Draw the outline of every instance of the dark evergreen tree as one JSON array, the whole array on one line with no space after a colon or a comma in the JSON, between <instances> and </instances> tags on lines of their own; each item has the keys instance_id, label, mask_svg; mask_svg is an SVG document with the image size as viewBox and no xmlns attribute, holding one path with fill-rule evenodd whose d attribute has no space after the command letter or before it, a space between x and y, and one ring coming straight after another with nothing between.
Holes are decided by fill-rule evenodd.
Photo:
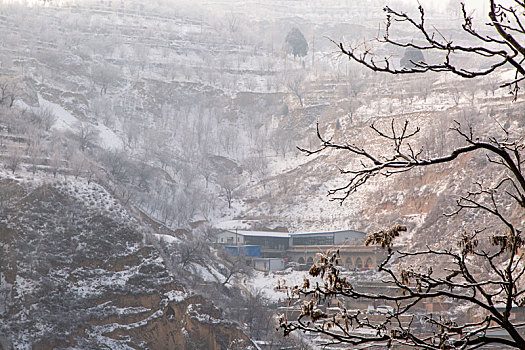
<instances>
[{"instance_id":1,"label":"dark evergreen tree","mask_svg":"<svg viewBox=\"0 0 525 350\"><path fill-rule=\"evenodd\" d=\"M410 47L408 47L405 51L405 53L403 57L400 62L401 67L411 69L411 68L415 68L419 62L424 62L425 60L423 53L419 49Z\"/></svg>"},{"instance_id":2,"label":"dark evergreen tree","mask_svg":"<svg viewBox=\"0 0 525 350\"><path fill-rule=\"evenodd\" d=\"M290 31L287 35L285 41L285 49L286 53L290 54L290 53L294 55L294 58L298 56L303 57L307 55L308 49L308 44L303 34L298 28L294 27Z\"/></svg>"}]
</instances>

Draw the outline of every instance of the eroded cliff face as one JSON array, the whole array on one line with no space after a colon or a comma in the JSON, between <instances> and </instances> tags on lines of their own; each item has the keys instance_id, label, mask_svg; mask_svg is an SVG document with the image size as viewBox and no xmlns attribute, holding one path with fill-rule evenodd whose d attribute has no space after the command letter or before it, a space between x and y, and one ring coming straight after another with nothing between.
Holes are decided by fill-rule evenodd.
<instances>
[{"instance_id":1,"label":"eroded cliff face","mask_svg":"<svg viewBox=\"0 0 525 350\"><path fill-rule=\"evenodd\" d=\"M145 243L144 232L151 229L133 218L125 209L100 186L77 181L57 182L8 177L0 173L0 191L3 195L0 204L0 349L23 348L45 349L56 348L100 348L125 349L129 348L180 349L206 348L211 349L250 348L251 342L235 325L223 320L221 312L199 296L190 296L182 285L170 273L155 248Z\"/></svg>"},{"instance_id":2,"label":"eroded cliff face","mask_svg":"<svg viewBox=\"0 0 525 350\"><path fill-rule=\"evenodd\" d=\"M118 328L106 335L116 339L129 336L145 341L148 347L155 349L210 349L214 350L231 349L247 349L252 347L251 341L233 324L221 319L223 313L200 296L193 296L182 300L169 302L163 310L163 316L155 319L142 327L131 329Z\"/></svg>"}]
</instances>

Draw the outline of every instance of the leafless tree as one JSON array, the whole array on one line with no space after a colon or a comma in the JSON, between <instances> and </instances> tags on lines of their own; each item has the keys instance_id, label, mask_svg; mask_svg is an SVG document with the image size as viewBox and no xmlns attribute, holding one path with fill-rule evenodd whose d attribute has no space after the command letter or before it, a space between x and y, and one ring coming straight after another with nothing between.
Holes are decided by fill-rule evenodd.
<instances>
[{"instance_id":1,"label":"leafless tree","mask_svg":"<svg viewBox=\"0 0 525 350\"><path fill-rule=\"evenodd\" d=\"M9 170L14 174L19 168L21 164L23 159L22 156L22 152L19 145L15 144L9 152L8 157L7 155L6 165Z\"/></svg>"},{"instance_id":2,"label":"leafless tree","mask_svg":"<svg viewBox=\"0 0 525 350\"><path fill-rule=\"evenodd\" d=\"M457 106L459 105L462 94L459 89L455 88L454 88L450 90L452 98L454 102L454 105Z\"/></svg>"},{"instance_id":3,"label":"leafless tree","mask_svg":"<svg viewBox=\"0 0 525 350\"><path fill-rule=\"evenodd\" d=\"M85 151L97 141L99 132L94 126L89 123L85 122L78 122L75 126L76 132L75 136L79 144L79 149L83 152Z\"/></svg>"},{"instance_id":4,"label":"leafless tree","mask_svg":"<svg viewBox=\"0 0 525 350\"><path fill-rule=\"evenodd\" d=\"M80 176L82 176L85 172L88 166L88 160L81 151L77 150L71 155L71 156L69 160L69 166L71 169L73 175L77 178Z\"/></svg>"},{"instance_id":5,"label":"leafless tree","mask_svg":"<svg viewBox=\"0 0 525 350\"><path fill-rule=\"evenodd\" d=\"M363 104L361 100L356 98L352 98L348 101L347 106L351 125L354 121L354 114L361 105Z\"/></svg>"},{"instance_id":6,"label":"leafless tree","mask_svg":"<svg viewBox=\"0 0 525 350\"><path fill-rule=\"evenodd\" d=\"M453 162L461 155L479 151L485 152L489 160L505 174L492 187L476 182L475 187L457 200L457 209L448 215L456 215L464 211L480 211L498 220L499 224L493 235L484 235L485 227L470 233L463 233L457 247L438 249L428 247L419 251L398 251L393 248L393 240L407 228L399 225L392 229L371 234L366 243L379 245L387 251L387 257L379 266L379 271L385 274L385 281L399 288L402 295L376 294L356 290L342 275L336 265L337 253L322 255L309 271L312 276L323 276L325 282L314 286L307 283L297 288L297 296L308 299L298 320L294 322L282 321L281 326L288 332L298 329L325 334L335 342L357 344L379 342L389 346L394 343L430 349L456 348L469 349L492 343L524 349L525 340L516 327L511 311L515 306L524 306L525 284L522 248L525 244L521 236L522 222L512 217L509 209L504 203L509 200L515 204L512 208L525 208L525 178L521 170L522 157L525 145L506 136L499 138L476 135L471 127L464 131L458 122L453 130L463 138L464 145L453 149L449 154L432 158L425 158L409 144L409 140L419 132L419 128L409 131L408 121L398 128L392 121L390 134L372 125L372 129L382 138L391 142L391 154L373 154L363 147L334 143L318 134L323 146L316 150L304 150L308 155L334 149L351 153L362 160L362 168L341 171L350 176L349 181L329 192L335 200L344 201L361 186L378 175L393 176L418 168ZM466 320L462 323L452 319L422 317L433 332L426 334L402 321L405 315L415 315L419 304L437 297L445 297L482 310L486 316L480 321ZM345 309L331 314L320 310L318 305L330 300L335 303L342 297L392 302L395 306L394 311L381 322L374 323ZM445 274L418 266L418 262L430 257L435 261L444 261L447 267ZM355 331L359 328L377 331L372 337ZM507 333L505 337L490 334L495 328ZM480 272L479 266L486 268Z\"/></svg>"},{"instance_id":7,"label":"leafless tree","mask_svg":"<svg viewBox=\"0 0 525 350\"><path fill-rule=\"evenodd\" d=\"M266 157L257 155L256 156L252 156L248 157L243 161L244 165L244 167L250 174L250 176L254 176L258 174L260 174L262 179L263 178L265 177L268 165L268 161Z\"/></svg>"},{"instance_id":8,"label":"leafless tree","mask_svg":"<svg viewBox=\"0 0 525 350\"><path fill-rule=\"evenodd\" d=\"M93 67L92 77L94 82L100 85L100 95L106 95L108 87L117 82L120 75L120 73L117 68L109 64L103 64Z\"/></svg>"},{"instance_id":9,"label":"leafless tree","mask_svg":"<svg viewBox=\"0 0 525 350\"><path fill-rule=\"evenodd\" d=\"M114 121L115 112L112 105L110 98L103 96L95 97L90 104L94 115L96 116L98 120L101 120L103 124L109 127L114 127Z\"/></svg>"},{"instance_id":10,"label":"leafless tree","mask_svg":"<svg viewBox=\"0 0 525 350\"><path fill-rule=\"evenodd\" d=\"M146 191L149 189L151 180L154 175L154 170L148 163L147 156L144 154L139 157L135 161L131 166L130 172L132 173L134 179L134 183L138 186L139 189Z\"/></svg>"},{"instance_id":11,"label":"leafless tree","mask_svg":"<svg viewBox=\"0 0 525 350\"><path fill-rule=\"evenodd\" d=\"M291 92L297 97L301 106L302 108L303 106L303 97L306 90L305 85L305 78L304 74L299 73L295 73L286 78L286 86L289 90Z\"/></svg>"},{"instance_id":12,"label":"leafless tree","mask_svg":"<svg viewBox=\"0 0 525 350\"><path fill-rule=\"evenodd\" d=\"M137 70L137 78L139 74L139 73L143 71L148 64L149 63L149 59L150 47L145 44L141 43L137 43L133 48L134 50L134 56L137 63L137 65L140 69L140 71Z\"/></svg>"},{"instance_id":13,"label":"leafless tree","mask_svg":"<svg viewBox=\"0 0 525 350\"><path fill-rule=\"evenodd\" d=\"M491 91L493 97L495 96L495 92L498 88L500 84L498 82L491 79L487 81L484 86L485 90L485 95L487 96L490 90L490 93Z\"/></svg>"},{"instance_id":14,"label":"leafless tree","mask_svg":"<svg viewBox=\"0 0 525 350\"><path fill-rule=\"evenodd\" d=\"M44 107L45 108L40 108L33 111L33 121L35 122L42 127L45 131L49 131L56 121L57 119L56 115L55 115L51 109Z\"/></svg>"},{"instance_id":15,"label":"leafless tree","mask_svg":"<svg viewBox=\"0 0 525 350\"><path fill-rule=\"evenodd\" d=\"M0 80L0 105L4 105L10 108L12 107L16 99L16 88L15 84L11 82L6 80L2 80L1 82Z\"/></svg>"},{"instance_id":16,"label":"leafless tree","mask_svg":"<svg viewBox=\"0 0 525 350\"><path fill-rule=\"evenodd\" d=\"M31 170L34 175L41 160L43 155L42 148L40 144L36 142L32 142L28 147L27 150L27 154L31 163Z\"/></svg>"},{"instance_id":17,"label":"leafless tree","mask_svg":"<svg viewBox=\"0 0 525 350\"><path fill-rule=\"evenodd\" d=\"M177 263L182 269L186 269L193 263L201 264L205 264L205 260L209 253L209 247L208 243L197 239L192 238L186 239L184 241L177 245L177 251L175 254L175 259Z\"/></svg>"},{"instance_id":18,"label":"leafless tree","mask_svg":"<svg viewBox=\"0 0 525 350\"><path fill-rule=\"evenodd\" d=\"M226 252L222 251L222 259L224 260L226 265L223 273L225 277L223 281L221 282L222 286L226 286L236 275L247 274L252 270L246 263L246 258L242 256L233 256Z\"/></svg>"},{"instance_id":19,"label":"leafless tree","mask_svg":"<svg viewBox=\"0 0 525 350\"><path fill-rule=\"evenodd\" d=\"M256 339L260 339L264 337L271 336L272 340L275 339L274 328L274 322L272 310L267 307L268 303L264 296L263 292L260 290L255 290L248 295L238 304L240 311L239 317L246 326L250 335ZM282 349L283 347L278 347Z\"/></svg>"},{"instance_id":20,"label":"leafless tree","mask_svg":"<svg viewBox=\"0 0 525 350\"><path fill-rule=\"evenodd\" d=\"M278 128L274 130L269 141L270 146L274 150L276 155L281 154L285 159L288 152L294 149L292 138L293 130L284 128Z\"/></svg>"},{"instance_id":21,"label":"leafless tree","mask_svg":"<svg viewBox=\"0 0 525 350\"><path fill-rule=\"evenodd\" d=\"M49 156L49 164L54 177L60 172L64 164L62 151L61 147L56 146L51 150L51 154Z\"/></svg>"},{"instance_id":22,"label":"leafless tree","mask_svg":"<svg viewBox=\"0 0 525 350\"><path fill-rule=\"evenodd\" d=\"M236 145L238 141L238 134L236 130L232 126L228 125L225 125L220 128L220 132L218 138L219 143L224 151L228 155L233 155L236 150ZM188 148L189 153L193 154L193 147L192 145L196 143L194 142L190 143L186 143L186 147L190 147ZM191 152L190 150L189 148L191 148Z\"/></svg>"},{"instance_id":23,"label":"leafless tree","mask_svg":"<svg viewBox=\"0 0 525 350\"><path fill-rule=\"evenodd\" d=\"M400 225L370 234L366 241L366 245L377 245L385 250L386 258L377 266L384 282L396 288L396 293L372 292L353 286L338 266L338 251L321 254L309 271L310 277L322 279L314 283L307 277L302 285L291 287L291 303L301 305L300 317L292 321L281 315L280 324L285 334L298 330L325 335L328 344L341 343L362 347L371 344L388 348L396 346L430 349L476 349L485 346L525 349L525 337L512 313L525 305L525 272L523 248L525 243L522 237L525 202L525 178L522 168L525 145L519 134L516 138L508 127L499 125L485 134L478 134L474 128L456 121L451 128L463 143L440 155L432 156L415 146L420 127L411 128L409 121L397 124L394 120L385 128L372 123L371 128L385 144L373 151L366 146L336 142L317 131L321 146L314 150L300 149L308 155L334 150L348 153L357 159L356 166L340 170L349 180L328 192L334 200L345 201L351 194L374 178L397 176L419 169L444 164L455 164L463 155L484 154L495 181L490 185L478 181L457 199L455 209L445 215L452 216L468 213L463 218L476 228L469 232L462 232L456 246L434 248L428 245L416 251L404 251L394 247L394 242L407 227ZM493 0L489 0L492 35L479 34L463 5L463 29L478 41L480 45L464 46L453 43L427 29L423 7L419 7L420 16L416 19L386 7L387 19L386 33L381 41L400 47L410 47L442 53L443 63L414 62L414 68L396 69L389 60L376 60L370 51L339 45L343 54L372 70L397 74L435 72L451 72L465 78L487 75L509 63L515 70L515 78L505 84L517 98L520 84L525 77L525 70L522 65L525 49L520 43L525 33L523 25L525 4L516 0L513 7L507 7ZM482 318L453 318L444 314L434 315L419 311L420 304L441 297L469 309L477 310ZM388 302L392 307L383 317L375 320L345 307L344 299ZM391 38L392 26L399 23L412 26L422 37L426 44L403 43ZM459 53L492 59L489 68L458 67L451 58ZM476 213L491 221L490 231L481 221L476 221ZM439 271L432 270L439 261L446 267ZM422 261L433 261L432 265L422 266ZM328 309L326 305L339 305L337 309Z\"/></svg>"},{"instance_id":24,"label":"leafless tree","mask_svg":"<svg viewBox=\"0 0 525 350\"><path fill-rule=\"evenodd\" d=\"M130 167L129 160L127 155L124 151L118 150L111 150L103 154L102 162L111 175L116 181L121 183L126 182L129 178Z\"/></svg>"},{"instance_id":25,"label":"leafless tree","mask_svg":"<svg viewBox=\"0 0 525 350\"><path fill-rule=\"evenodd\" d=\"M424 7L419 6L419 17L415 18L404 12L397 11L387 6L384 10L387 14L386 27L383 37L375 40L398 47L419 49L429 54L425 56L440 57L441 61L437 60L433 63L424 61L414 62L412 67L396 68L391 57L383 58L378 58L370 47L370 42L365 42L356 46L346 46L342 43L337 44L344 56L374 71L396 74L409 74L431 72L449 72L464 78L472 78L492 74L496 69L509 65L515 69L515 78L502 84L505 88L510 86L516 98L521 83L525 78L525 69L522 64L525 54L525 48L520 41L525 33L525 28L522 23L524 3L518 0L509 1L516 6L508 6L500 1L488 0L490 21L488 25L493 29L492 34L482 34L474 27L472 15L467 12L464 3L461 8L463 16L462 29L477 42L472 45L458 44L446 39L442 34L426 23ZM400 23L405 24L419 35L420 42L415 40L408 42L398 41L392 37L393 26ZM480 64L480 68L461 66L456 65L453 58L459 55L464 55L483 60L485 64Z\"/></svg>"},{"instance_id":26,"label":"leafless tree","mask_svg":"<svg viewBox=\"0 0 525 350\"><path fill-rule=\"evenodd\" d=\"M213 166L210 162L207 155L202 155L204 156L201 156L198 162L199 174L205 179L206 187L207 188L208 188L210 179L215 174L215 170Z\"/></svg>"},{"instance_id":27,"label":"leafless tree","mask_svg":"<svg viewBox=\"0 0 525 350\"><path fill-rule=\"evenodd\" d=\"M417 80L415 83L415 88L417 89L417 93L426 103L429 93L430 95L431 88L433 83L433 79L427 79L423 80ZM475 89L471 89L474 91L475 93Z\"/></svg>"},{"instance_id":28,"label":"leafless tree","mask_svg":"<svg viewBox=\"0 0 525 350\"><path fill-rule=\"evenodd\" d=\"M232 203L233 199L233 194L234 190L238 187L238 181L234 174L225 174L218 177L218 184L220 185L224 192L225 197L228 204L228 208L231 208Z\"/></svg>"},{"instance_id":29,"label":"leafless tree","mask_svg":"<svg viewBox=\"0 0 525 350\"><path fill-rule=\"evenodd\" d=\"M239 27L239 18L232 12L231 12L225 16L225 20L227 29L231 32L229 33L234 33L238 31Z\"/></svg>"},{"instance_id":30,"label":"leafless tree","mask_svg":"<svg viewBox=\"0 0 525 350\"><path fill-rule=\"evenodd\" d=\"M140 129L140 124L139 122L134 120L130 120L130 121L124 124L123 129L124 127L124 132L126 136L126 146L132 148L136 148L136 147L141 135L140 134L141 130Z\"/></svg>"},{"instance_id":31,"label":"leafless tree","mask_svg":"<svg viewBox=\"0 0 525 350\"><path fill-rule=\"evenodd\" d=\"M366 77L359 71L356 69L354 69L349 72L348 77L348 83L347 87L348 95L352 96L354 98L358 96L361 91L365 88L367 81Z\"/></svg>"}]
</instances>

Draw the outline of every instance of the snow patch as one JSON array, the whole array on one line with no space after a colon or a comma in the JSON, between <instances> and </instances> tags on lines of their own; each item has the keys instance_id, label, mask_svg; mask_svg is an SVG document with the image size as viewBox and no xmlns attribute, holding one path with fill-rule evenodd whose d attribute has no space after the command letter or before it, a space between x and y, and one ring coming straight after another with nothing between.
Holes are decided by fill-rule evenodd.
<instances>
[{"instance_id":1,"label":"snow patch","mask_svg":"<svg viewBox=\"0 0 525 350\"><path fill-rule=\"evenodd\" d=\"M182 292L183 291L172 290L165 293L164 294L168 299L169 302L173 301L175 302L179 302L183 301L186 297L186 293Z\"/></svg>"},{"instance_id":2,"label":"snow patch","mask_svg":"<svg viewBox=\"0 0 525 350\"><path fill-rule=\"evenodd\" d=\"M217 282L218 280L216 273L219 273L211 269L208 269L198 264L193 263L191 266L195 273L199 275L204 281L209 282ZM214 273L211 272L216 272Z\"/></svg>"},{"instance_id":3,"label":"snow patch","mask_svg":"<svg viewBox=\"0 0 525 350\"><path fill-rule=\"evenodd\" d=\"M178 238L170 235L164 234L154 234L154 236L159 242L163 241L168 243L169 244L175 244L180 243L181 240Z\"/></svg>"},{"instance_id":4,"label":"snow patch","mask_svg":"<svg viewBox=\"0 0 525 350\"><path fill-rule=\"evenodd\" d=\"M52 128L59 131L76 131L76 125L81 122L79 119L74 116L68 111L58 104L49 101L45 99L39 94L38 95L39 105L52 111L57 118ZM109 150L114 149L118 150L123 149L123 140L105 125L92 125L98 132L99 140L99 144L101 147Z\"/></svg>"}]
</instances>

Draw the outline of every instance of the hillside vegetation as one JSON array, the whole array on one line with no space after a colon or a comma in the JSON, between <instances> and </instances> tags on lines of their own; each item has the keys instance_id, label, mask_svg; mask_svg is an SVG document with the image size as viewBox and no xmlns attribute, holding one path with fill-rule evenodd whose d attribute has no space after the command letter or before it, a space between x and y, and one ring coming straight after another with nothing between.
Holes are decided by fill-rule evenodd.
<instances>
[{"instance_id":1,"label":"hillside vegetation","mask_svg":"<svg viewBox=\"0 0 525 350\"><path fill-rule=\"evenodd\" d=\"M483 153L461 158L454 166L442 165L399 176L373 179L342 204L325 195L346 180L339 168L350 168L354 161L346 154L328 152L307 157L295 147L314 149L319 145L315 129L339 142L346 142L377 150L387 147L368 126L387 128L406 119L421 130L413 146L428 155L445 155L462 141L448 128L457 120L481 134L501 133L501 126L510 127L515 136L524 134L523 102L498 89L499 77L463 81L444 75L398 77L375 74L341 60L328 37L353 42L375 35L380 6L370 3L371 8L346 1L305 3L281 0L267 6L258 2L220 2L172 7L166 2L77 1L31 7L9 2L0 3L0 166L0 299L0 344L41 345L45 347L181 347L213 347L248 346L250 337L272 338L271 316L262 311L264 322L241 311L265 303L257 298L251 299L233 263L210 246L214 227L269 229L280 227L292 231L355 229L369 232L397 222L409 226L402 243L412 246L450 242L468 228L463 216L443 217L454 206L456 197L476 181L492 183L500 180ZM287 33L296 26L308 40L309 51L303 59L286 54L284 44ZM464 38L447 26L444 33ZM436 23L445 24L443 15L436 14Z\"/></svg>"}]
</instances>

